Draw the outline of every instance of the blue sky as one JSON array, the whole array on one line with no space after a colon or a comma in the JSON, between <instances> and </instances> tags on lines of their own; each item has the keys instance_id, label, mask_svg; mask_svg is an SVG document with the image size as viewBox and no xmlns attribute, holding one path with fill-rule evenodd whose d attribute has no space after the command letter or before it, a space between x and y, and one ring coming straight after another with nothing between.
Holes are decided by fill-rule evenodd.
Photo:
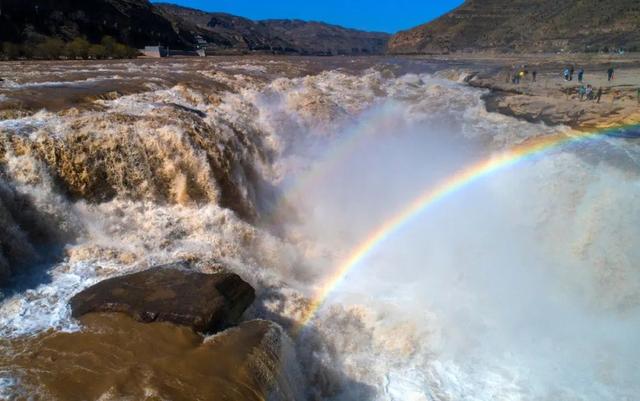
<instances>
[{"instance_id":1,"label":"blue sky","mask_svg":"<svg viewBox=\"0 0 640 401\"><path fill-rule=\"evenodd\" d=\"M463 0L352 0L164 0L164 1L209 11L219 11L256 19L284 18L321 21L364 30L389 32L391 33L416 26L431 20L463 3Z\"/></svg>"}]
</instances>

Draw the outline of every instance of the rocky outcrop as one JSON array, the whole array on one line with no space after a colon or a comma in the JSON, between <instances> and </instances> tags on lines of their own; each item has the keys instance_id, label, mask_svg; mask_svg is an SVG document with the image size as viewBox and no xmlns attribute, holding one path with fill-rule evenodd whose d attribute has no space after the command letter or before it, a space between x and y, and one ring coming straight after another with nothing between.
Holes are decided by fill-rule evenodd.
<instances>
[{"instance_id":1,"label":"rocky outcrop","mask_svg":"<svg viewBox=\"0 0 640 401\"><path fill-rule=\"evenodd\" d=\"M293 20L272 20L254 21L244 18L223 13L211 13L169 4L156 4L157 9L181 32L188 32L191 36L198 37L199 44L210 54L261 52L281 54L320 55L379 54L384 52L389 35L385 33L360 31L320 22Z\"/></svg>"},{"instance_id":2,"label":"rocky outcrop","mask_svg":"<svg viewBox=\"0 0 640 401\"><path fill-rule=\"evenodd\" d=\"M614 0L605 2L597 0L576 1L566 0L543 0L534 2L523 0L469 0L453 11L429 23L396 34L389 40L388 51L394 54L437 54L464 51L537 52L610 50L622 48L640 51L640 32L637 28L640 21L640 4L635 0Z\"/></svg>"},{"instance_id":3,"label":"rocky outcrop","mask_svg":"<svg viewBox=\"0 0 640 401\"><path fill-rule=\"evenodd\" d=\"M601 99L588 99L579 95L580 82L566 81L558 77L557 71L563 68L561 64L529 65L530 69L538 71L537 81L533 83L529 76L519 84L506 82L505 75L512 70L507 66L500 74L495 71L472 73L466 82L471 86L488 90L483 96L487 110L511 116L534 123L542 122L548 125L563 125L579 130L589 130L625 126L636 123L640 115L638 107L638 92L634 84L637 74L637 69L628 67L617 69L615 81L607 82L606 71L609 64L584 63L578 64L584 66L588 73L583 84L592 85L594 97L601 89Z\"/></svg>"},{"instance_id":4,"label":"rocky outcrop","mask_svg":"<svg viewBox=\"0 0 640 401\"><path fill-rule=\"evenodd\" d=\"M91 312L117 312L124 313L141 322L165 321L190 327L199 332L214 332L237 322L244 311L253 301L255 297L254 289L237 275L229 273L205 274L188 270L188 264L176 263L156 267L137 273L104 280L78 293L70 301L73 316L77 318Z\"/></svg>"},{"instance_id":5,"label":"rocky outcrop","mask_svg":"<svg viewBox=\"0 0 640 401\"><path fill-rule=\"evenodd\" d=\"M46 394L46 400L78 401L103 399L126 400L162 399L177 401L260 401L264 400L283 401L302 400L304 387L294 349L289 338L278 324L262 320L252 320L221 332L211 337L205 338L186 327L163 323L142 324L120 314L90 314L81 319L83 324L82 331L68 333L48 331L25 339L0 339L0 346L10 344L12 348L22 351L11 355L0 354L0 367L9 358L12 368L21 370L20 391L33 395Z\"/></svg>"}]
</instances>

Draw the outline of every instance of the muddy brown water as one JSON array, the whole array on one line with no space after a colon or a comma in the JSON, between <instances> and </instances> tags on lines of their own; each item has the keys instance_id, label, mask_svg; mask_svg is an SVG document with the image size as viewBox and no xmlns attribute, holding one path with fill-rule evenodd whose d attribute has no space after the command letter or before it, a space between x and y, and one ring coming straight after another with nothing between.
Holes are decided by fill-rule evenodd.
<instances>
[{"instance_id":1,"label":"muddy brown water","mask_svg":"<svg viewBox=\"0 0 640 401\"><path fill-rule=\"evenodd\" d=\"M187 84L192 87L206 87L209 93L229 88L220 87L219 83L206 75L218 70L259 80L270 80L280 77L290 78L321 73L323 71L340 69L355 72L377 65L383 64L400 72L415 72L434 71L460 62L441 60L427 60L396 57L298 57L236 56L230 57L152 59L89 61L34 61L0 62L0 76L4 81L0 82L0 118L15 118L16 112L31 113L43 109L56 112L71 108L96 108L93 103L96 99L117 97L147 91L155 87L170 87L177 84Z\"/></svg>"},{"instance_id":2,"label":"muddy brown water","mask_svg":"<svg viewBox=\"0 0 640 401\"><path fill-rule=\"evenodd\" d=\"M269 371L259 368L277 362L260 351L261 343L270 326L264 321L251 322L241 329L233 329L206 340L188 328L165 323L144 324L136 322L122 314L90 314L81 319L84 328L80 332L68 333L50 331L33 336L1 341L0 371L9 369L19 373L19 387L25 391L11 399L16 401L29 400L54 400L75 401L117 399L146 400L247 400L265 400L266 385L271 378L265 377Z\"/></svg>"},{"instance_id":3,"label":"muddy brown water","mask_svg":"<svg viewBox=\"0 0 640 401\"><path fill-rule=\"evenodd\" d=\"M139 115L114 111L108 118L98 113L75 117L73 109L88 108L100 112L103 106L96 99L116 99L124 95L169 88L179 84L213 98L223 91L240 91L246 81L266 83L278 77L297 77L329 70L362 71L373 66L381 66L398 74L405 72L427 72L459 65L473 65L469 61L365 57L308 58L229 57L225 58L83 62L69 61L26 63L0 63L0 76L6 80L0 84L0 120L35 113L43 108L57 114L43 117L74 120L63 139L44 138L39 142L45 156L51 154L69 179L69 188L82 188L75 195L86 200L108 183L118 192L144 193L142 182L158 183L151 190L168 194L165 198L187 204L189 200L208 202L208 180L203 184L188 177L200 177L196 172L207 171L208 165L197 164L199 150L219 149L216 141L210 139L218 133L199 124L202 112L173 102L171 97L151 101L165 102L165 107L157 112ZM141 324L119 314L89 315L81 319L82 330L71 333L52 330L10 338L0 338L0 385L4 377L14 381L8 393L0 394L13 401L40 400L66 401L105 400L264 400L275 382L285 394L289 385L276 375L280 362L276 344L264 344L265 334L271 329L268 323L258 322L206 339L189 329L165 323ZM199 146L162 140L160 127L174 126L172 120L180 121L177 127L199 141ZM184 189L173 194L175 176L163 163L169 154L183 167L174 169L184 174ZM84 166L103 166L117 180L95 179L95 168L85 170ZM94 164L85 160L92 152L96 155L118 156L103 164L98 156ZM238 205L241 198L229 190L230 196L223 192L221 200L232 199L231 204ZM233 177L234 170L215 167L211 171ZM106 137L88 135L93 131L110 133ZM212 160L229 160L212 151ZM499 62L484 68L499 69ZM207 98L209 105L216 105L215 99ZM213 77L219 70L224 72L221 77ZM247 140L241 149L248 150Z\"/></svg>"}]
</instances>

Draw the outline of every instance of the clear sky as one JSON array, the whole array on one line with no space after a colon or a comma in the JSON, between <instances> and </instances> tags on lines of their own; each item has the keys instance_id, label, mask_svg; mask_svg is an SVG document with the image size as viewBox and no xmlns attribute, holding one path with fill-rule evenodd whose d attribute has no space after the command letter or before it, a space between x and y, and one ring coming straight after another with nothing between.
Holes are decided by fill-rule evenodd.
<instances>
[{"instance_id":1,"label":"clear sky","mask_svg":"<svg viewBox=\"0 0 640 401\"><path fill-rule=\"evenodd\" d=\"M352 28L373 31L380 31L392 33L413 27L429 21L461 4L464 0L289 0L163 0L167 2L208 11L225 12L253 19L269 19L278 18L310 20L326 22Z\"/></svg>"}]
</instances>

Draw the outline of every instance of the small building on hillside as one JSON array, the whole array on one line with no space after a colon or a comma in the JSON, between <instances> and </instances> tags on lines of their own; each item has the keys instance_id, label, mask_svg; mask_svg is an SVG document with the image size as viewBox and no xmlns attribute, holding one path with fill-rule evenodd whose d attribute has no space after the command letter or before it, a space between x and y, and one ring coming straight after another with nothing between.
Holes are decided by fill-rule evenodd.
<instances>
[{"instance_id":1,"label":"small building on hillside","mask_svg":"<svg viewBox=\"0 0 640 401\"><path fill-rule=\"evenodd\" d=\"M172 57L197 57L199 56L204 57L205 55L204 49L189 50L171 49L167 47L161 46L145 46L145 48L139 50L144 57L157 58Z\"/></svg>"},{"instance_id":2,"label":"small building on hillside","mask_svg":"<svg viewBox=\"0 0 640 401\"><path fill-rule=\"evenodd\" d=\"M168 48L161 46L145 46L145 48L144 49L140 49L140 52L146 57L150 57L157 58L166 57L170 54Z\"/></svg>"}]
</instances>

